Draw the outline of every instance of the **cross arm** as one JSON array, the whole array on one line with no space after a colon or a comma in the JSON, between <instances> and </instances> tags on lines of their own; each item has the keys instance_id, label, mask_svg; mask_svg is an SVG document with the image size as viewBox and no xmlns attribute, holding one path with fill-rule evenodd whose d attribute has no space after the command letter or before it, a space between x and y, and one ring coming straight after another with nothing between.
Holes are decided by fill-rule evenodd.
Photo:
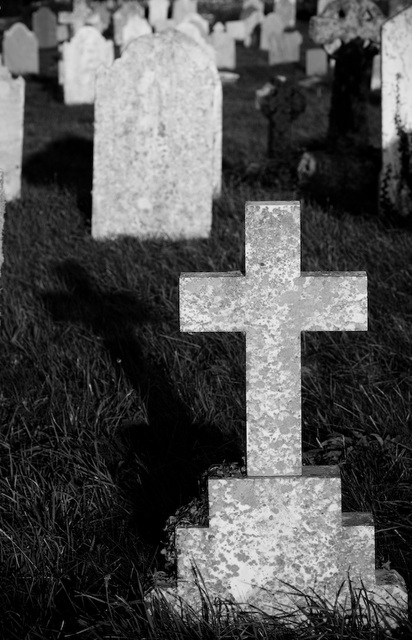
<instances>
[{"instance_id":1,"label":"cross arm","mask_svg":"<svg viewBox=\"0 0 412 640\"><path fill-rule=\"evenodd\" d=\"M314 273L308 272L301 275L302 313L302 330L311 331L366 331L368 327L367 298L367 276L365 272L344 272Z\"/></svg>"},{"instance_id":2,"label":"cross arm","mask_svg":"<svg viewBox=\"0 0 412 640\"><path fill-rule=\"evenodd\" d=\"M179 292L180 324L180 331L185 332L245 331L243 295L243 284L245 277L240 271L231 273L184 273L180 275Z\"/></svg>"}]
</instances>

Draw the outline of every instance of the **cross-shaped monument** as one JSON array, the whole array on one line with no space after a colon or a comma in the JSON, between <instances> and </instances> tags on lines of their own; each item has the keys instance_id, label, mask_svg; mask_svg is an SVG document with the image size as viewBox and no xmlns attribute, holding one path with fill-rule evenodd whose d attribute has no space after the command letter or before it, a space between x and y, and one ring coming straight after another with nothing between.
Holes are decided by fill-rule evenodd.
<instances>
[{"instance_id":1,"label":"cross-shaped monument","mask_svg":"<svg viewBox=\"0 0 412 640\"><path fill-rule=\"evenodd\" d=\"M177 594L194 606L199 603L194 566L210 595L232 600L273 613L276 606L291 606L289 584L303 591L322 588L333 598L349 574L355 586L362 583L384 601L394 597L400 604L406 602L402 585L388 586L385 573L375 571L374 527L370 513L342 513L339 467L302 466L301 449L300 332L311 330L367 330L367 279L365 273L300 273L300 207L298 202L251 202L246 204L245 235L245 272L182 274L180 281L180 308L181 330L189 332L229 331L245 332L246 337L247 478L208 478L209 527L176 528L177 576Z\"/></svg>"}]
</instances>

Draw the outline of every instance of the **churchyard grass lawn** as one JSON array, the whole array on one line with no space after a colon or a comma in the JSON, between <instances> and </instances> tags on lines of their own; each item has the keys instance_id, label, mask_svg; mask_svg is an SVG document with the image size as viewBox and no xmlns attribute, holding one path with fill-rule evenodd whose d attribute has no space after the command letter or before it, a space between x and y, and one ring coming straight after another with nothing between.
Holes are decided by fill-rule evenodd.
<instances>
[{"instance_id":1,"label":"churchyard grass lawn","mask_svg":"<svg viewBox=\"0 0 412 640\"><path fill-rule=\"evenodd\" d=\"M376 638L385 636L362 625L358 609L344 622L331 605L316 601L323 612L291 631L281 631L281 624L273 619L265 625L244 617L225 621L224 612L209 602L204 616L182 619L163 601L150 611L142 601L155 573L164 571L165 522L176 510L199 496L199 477L211 465L243 461L245 422L245 344L240 334L180 334L178 320L178 279L181 271L233 271L243 268L243 225L245 201L301 197L293 180L294 166L286 167L287 182L284 186L265 163L266 121L254 108L254 91L268 81L269 71L257 53L238 48L241 81L224 89L224 189L215 207L213 231L209 240L177 242L139 240L129 237L96 243L90 237L90 197L92 170L93 107L65 107L53 93L51 84L27 83L22 199L8 206L5 226L0 363L1 430L0 435L0 634L4 639L89 638ZM306 333L302 337L303 439L305 464L339 464L343 477L343 510L374 512L377 538L377 566L397 569L412 587L412 441L411 430L412 298L412 232L381 223L373 213L374 192L369 192L363 213L347 207L345 200L304 196L302 218L302 267L303 271L366 270L369 282L369 331L365 333ZM308 109L294 125L292 136L295 150L325 135L330 88L326 85L307 93ZM202 506L196 501L188 517L194 522ZM371 106L371 117L380 122L377 104Z\"/></svg>"}]
</instances>

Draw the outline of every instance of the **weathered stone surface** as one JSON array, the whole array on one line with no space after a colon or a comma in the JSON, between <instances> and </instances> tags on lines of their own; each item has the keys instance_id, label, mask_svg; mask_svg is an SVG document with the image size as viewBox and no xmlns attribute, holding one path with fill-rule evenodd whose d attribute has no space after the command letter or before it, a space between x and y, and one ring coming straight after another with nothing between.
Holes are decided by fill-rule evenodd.
<instances>
[{"instance_id":1,"label":"weathered stone surface","mask_svg":"<svg viewBox=\"0 0 412 640\"><path fill-rule=\"evenodd\" d=\"M221 158L221 85L216 67L198 44L174 29L162 33L141 37L131 43L122 56L110 69L101 69L98 74L95 113L95 132L92 233L95 238L126 234L142 237L159 236L178 238L207 237L211 230L213 193L220 190Z\"/></svg>"},{"instance_id":2,"label":"weathered stone surface","mask_svg":"<svg viewBox=\"0 0 412 640\"><path fill-rule=\"evenodd\" d=\"M209 41L214 49L216 66L220 69L236 69L236 47L234 38L225 32L225 26L221 23L216 23L210 36Z\"/></svg>"},{"instance_id":3,"label":"weathered stone surface","mask_svg":"<svg viewBox=\"0 0 412 640\"><path fill-rule=\"evenodd\" d=\"M37 39L34 33L29 30L23 23L15 23L3 34L3 56L4 64L12 74L39 74L39 48Z\"/></svg>"},{"instance_id":4,"label":"weathered stone surface","mask_svg":"<svg viewBox=\"0 0 412 640\"><path fill-rule=\"evenodd\" d=\"M64 103L68 105L77 104L93 104L95 97L95 83L96 71L101 65L110 66L114 60L114 52L113 43L102 36L97 29L91 26L85 26L78 30L70 42L64 42L62 50L63 60L62 70L63 74Z\"/></svg>"},{"instance_id":5,"label":"weathered stone surface","mask_svg":"<svg viewBox=\"0 0 412 640\"><path fill-rule=\"evenodd\" d=\"M405 217L412 215L412 72L411 64L412 58L412 6L386 21L382 29L382 84L381 88L382 102L382 166L380 184L380 204L381 212L388 215Z\"/></svg>"},{"instance_id":6,"label":"weathered stone surface","mask_svg":"<svg viewBox=\"0 0 412 640\"><path fill-rule=\"evenodd\" d=\"M240 331L246 333L247 383L247 468L249 476L300 475L301 469L300 332L312 330L367 330L366 304L366 278L364 274L302 274L300 270L300 203L290 203L248 203L246 207L246 274L182 274L180 284L180 325L182 331Z\"/></svg>"},{"instance_id":7,"label":"weathered stone surface","mask_svg":"<svg viewBox=\"0 0 412 640\"><path fill-rule=\"evenodd\" d=\"M318 48L314 49L306 49L306 76L320 75L319 76L327 75L328 71L328 60L326 52L323 49Z\"/></svg>"},{"instance_id":8,"label":"weathered stone surface","mask_svg":"<svg viewBox=\"0 0 412 640\"><path fill-rule=\"evenodd\" d=\"M338 604L343 613L350 609L349 575L352 591L366 588L372 601L395 603L405 611L407 602L405 585L398 575L382 576L374 571L374 530L371 513L342 513L339 467L301 467L300 434L300 331L305 330L365 330L367 323L366 275L362 273L300 273L300 203L267 203L253 202L246 205L246 273L182 274L180 282L180 318L182 331L241 331L246 333L247 423L247 477L208 478L209 526L200 528L178 526L175 532L177 559L177 587L173 592L194 608L201 610L200 587L213 602L216 597L238 603L247 610L253 607L268 614L294 612L299 605L307 605L304 595L316 594L334 602L341 588Z\"/></svg>"},{"instance_id":9,"label":"weathered stone surface","mask_svg":"<svg viewBox=\"0 0 412 640\"><path fill-rule=\"evenodd\" d=\"M21 173L23 138L25 82L21 77L13 79L5 67L0 67L0 168L3 173L3 184L5 199L9 201L20 197L21 185Z\"/></svg>"},{"instance_id":10,"label":"weathered stone surface","mask_svg":"<svg viewBox=\"0 0 412 640\"><path fill-rule=\"evenodd\" d=\"M33 30L37 38L40 50L41 49L53 48L57 46L57 19L55 14L47 7L41 7L32 15L32 22Z\"/></svg>"},{"instance_id":11,"label":"weathered stone surface","mask_svg":"<svg viewBox=\"0 0 412 640\"><path fill-rule=\"evenodd\" d=\"M272 38L278 38L282 36L284 29L284 24L280 17L275 13L272 12L264 17L261 25L260 44L260 49L263 51L269 51L270 46L270 42Z\"/></svg>"},{"instance_id":12,"label":"weathered stone surface","mask_svg":"<svg viewBox=\"0 0 412 640\"><path fill-rule=\"evenodd\" d=\"M358 38L365 43L369 42L379 47L380 41L380 30L384 21L384 17L378 6L371 0L333 0L324 7L321 15L310 18L309 35L316 44L323 45L330 56L334 54L342 44L346 44Z\"/></svg>"}]
</instances>

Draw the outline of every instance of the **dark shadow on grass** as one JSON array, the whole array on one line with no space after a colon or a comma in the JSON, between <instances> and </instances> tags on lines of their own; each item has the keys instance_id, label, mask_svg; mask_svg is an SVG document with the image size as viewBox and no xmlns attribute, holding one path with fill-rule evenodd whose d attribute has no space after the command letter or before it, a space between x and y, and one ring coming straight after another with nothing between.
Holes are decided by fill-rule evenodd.
<instances>
[{"instance_id":1,"label":"dark shadow on grass","mask_svg":"<svg viewBox=\"0 0 412 640\"><path fill-rule=\"evenodd\" d=\"M85 223L90 227L91 217L93 166L93 141L86 138L75 136L68 136L54 142L38 153L32 155L24 162L22 172L27 181L36 185L55 183L77 193L77 204L79 209L85 217Z\"/></svg>"},{"instance_id":2,"label":"dark shadow on grass","mask_svg":"<svg viewBox=\"0 0 412 640\"><path fill-rule=\"evenodd\" d=\"M137 530L142 537L152 543L158 543L167 518L197 494L199 477L216 459L216 454L230 460L241 459L241 453L232 440L226 441L220 431L209 424L193 424L187 408L179 398L168 372L144 355L138 336L139 329L143 324L160 322L160 318L155 318L145 302L129 291L103 291L82 266L72 259L56 264L55 271L62 284L61 291L50 291L42 294L43 303L56 322L63 321L82 324L103 340L104 346L110 354L114 367L121 367L140 397L146 400L147 414L147 423L126 423L119 436L123 445L127 446L128 454L117 482L134 506Z\"/></svg>"}]
</instances>

